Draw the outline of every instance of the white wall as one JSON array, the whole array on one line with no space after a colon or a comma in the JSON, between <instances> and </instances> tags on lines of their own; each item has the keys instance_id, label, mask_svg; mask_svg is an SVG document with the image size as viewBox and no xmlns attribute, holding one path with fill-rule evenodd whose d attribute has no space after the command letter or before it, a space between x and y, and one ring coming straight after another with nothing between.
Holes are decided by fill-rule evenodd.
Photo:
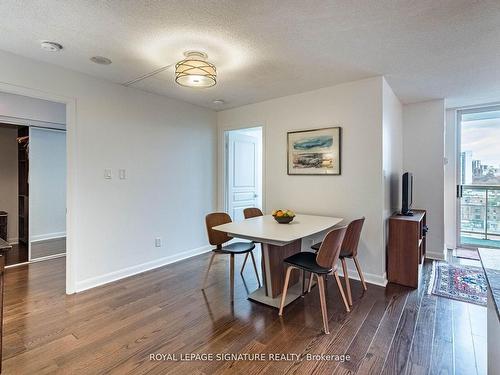
<instances>
[{"instance_id":1,"label":"white wall","mask_svg":"<svg viewBox=\"0 0 500 375\"><path fill-rule=\"evenodd\" d=\"M17 133L17 129L0 126L0 211L4 211L8 212L8 225L7 238L9 242L17 242L18 238L18 168Z\"/></svg>"},{"instance_id":2,"label":"white wall","mask_svg":"<svg viewBox=\"0 0 500 375\"><path fill-rule=\"evenodd\" d=\"M216 116L213 111L179 101L102 81L89 76L4 52L0 52L0 82L33 89L76 100L76 126L73 130L69 121L67 138L70 154L75 156L75 166L70 164L71 181L75 181L74 194L70 198L74 203L75 234L71 242L75 247L74 261L76 289L80 290L126 276L207 250L207 243L203 216L215 208L216 186ZM119 180L116 173L119 168L127 169L127 180ZM111 180L104 179L104 168L111 168L114 176ZM153 245L156 236L163 238L163 246L158 248Z\"/></svg>"},{"instance_id":3,"label":"white wall","mask_svg":"<svg viewBox=\"0 0 500 375\"><path fill-rule=\"evenodd\" d=\"M445 238L445 244L446 248L452 249L456 248L457 236L457 224L456 220L457 202L456 194L457 176L456 166L457 160L457 126L456 122L457 118L457 112L453 109L448 109L446 113L445 144L445 155L446 161L444 171L444 186L445 190L444 203L444 216Z\"/></svg>"},{"instance_id":4,"label":"white wall","mask_svg":"<svg viewBox=\"0 0 500 375\"><path fill-rule=\"evenodd\" d=\"M29 159L30 163L29 183L30 213L30 240L34 241L62 237L66 236L66 132L35 128L31 127L30 132Z\"/></svg>"},{"instance_id":5,"label":"white wall","mask_svg":"<svg viewBox=\"0 0 500 375\"><path fill-rule=\"evenodd\" d=\"M10 118L15 121L19 119L24 120L28 120L33 123L45 122L50 123L50 127L61 128L65 128L66 118L66 108L65 104L18 95L0 92L0 117L2 117L4 121Z\"/></svg>"},{"instance_id":6,"label":"white wall","mask_svg":"<svg viewBox=\"0 0 500 375\"><path fill-rule=\"evenodd\" d=\"M427 209L427 224L429 228L427 244L427 256L443 260L445 255L444 250L444 125L445 119L444 100L435 100L413 104L403 105L403 169L414 174L414 184L413 189L414 199L413 208Z\"/></svg>"},{"instance_id":7,"label":"white wall","mask_svg":"<svg viewBox=\"0 0 500 375\"><path fill-rule=\"evenodd\" d=\"M403 164L403 142L402 105L384 78L383 83L383 165L384 187L384 219L386 219L401 208L401 179Z\"/></svg>"},{"instance_id":8,"label":"white wall","mask_svg":"<svg viewBox=\"0 0 500 375\"><path fill-rule=\"evenodd\" d=\"M219 139L221 143L223 129L264 125L264 143L265 195L264 209L268 212L274 209L286 207L301 213L338 216L346 218L346 222L364 215L366 220L361 239L359 253L360 261L368 279L373 282L384 283L385 277L385 253L383 233L383 211L382 148L382 78L378 77L271 100L224 111L218 113ZM287 131L328 127L331 126L342 126L342 176L287 176L286 138ZM222 151L219 146L219 165L222 165ZM308 248L311 243L304 240L303 247ZM222 197L219 195L219 204L222 208Z\"/></svg>"}]
</instances>

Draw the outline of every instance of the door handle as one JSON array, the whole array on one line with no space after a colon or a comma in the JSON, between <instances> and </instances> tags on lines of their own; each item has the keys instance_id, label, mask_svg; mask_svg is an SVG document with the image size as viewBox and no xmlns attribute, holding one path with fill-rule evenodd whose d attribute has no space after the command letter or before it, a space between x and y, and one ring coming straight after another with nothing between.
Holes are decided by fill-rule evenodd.
<instances>
[{"instance_id":1,"label":"door handle","mask_svg":"<svg viewBox=\"0 0 500 375\"><path fill-rule=\"evenodd\" d=\"M457 198L462 198L463 196L463 186L461 185L457 185L457 191L456 189Z\"/></svg>"}]
</instances>

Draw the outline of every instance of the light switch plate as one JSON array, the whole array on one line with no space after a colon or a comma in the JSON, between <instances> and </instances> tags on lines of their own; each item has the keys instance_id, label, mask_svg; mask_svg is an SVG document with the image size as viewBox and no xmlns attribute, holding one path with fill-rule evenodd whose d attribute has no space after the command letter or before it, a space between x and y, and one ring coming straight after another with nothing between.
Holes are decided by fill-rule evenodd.
<instances>
[{"instance_id":1,"label":"light switch plate","mask_svg":"<svg viewBox=\"0 0 500 375\"><path fill-rule=\"evenodd\" d=\"M162 238L159 237L155 238L155 247L161 247L161 239Z\"/></svg>"},{"instance_id":2,"label":"light switch plate","mask_svg":"<svg viewBox=\"0 0 500 375\"><path fill-rule=\"evenodd\" d=\"M105 169L104 172L104 178L107 179L112 179L112 170L110 169Z\"/></svg>"},{"instance_id":3,"label":"light switch plate","mask_svg":"<svg viewBox=\"0 0 500 375\"><path fill-rule=\"evenodd\" d=\"M126 170L124 169L119 169L119 178L123 180L126 179Z\"/></svg>"}]
</instances>

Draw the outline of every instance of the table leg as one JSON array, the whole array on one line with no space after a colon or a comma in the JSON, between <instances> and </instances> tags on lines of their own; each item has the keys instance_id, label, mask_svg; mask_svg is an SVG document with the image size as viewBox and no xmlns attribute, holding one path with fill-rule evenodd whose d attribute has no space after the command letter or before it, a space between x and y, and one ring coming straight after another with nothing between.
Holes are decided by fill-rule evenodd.
<instances>
[{"instance_id":1,"label":"table leg","mask_svg":"<svg viewBox=\"0 0 500 375\"><path fill-rule=\"evenodd\" d=\"M279 308L280 302L280 297L282 290L286 272L286 266L283 261L285 258L301 251L301 240L298 240L283 246L279 246L268 244L262 244L263 280L265 285L249 295L250 299L256 301L275 307ZM285 303L286 305L301 296L301 287L299 281L300 272L293 271L290 278L289 291Z\"/></svg>"}]
</instances>

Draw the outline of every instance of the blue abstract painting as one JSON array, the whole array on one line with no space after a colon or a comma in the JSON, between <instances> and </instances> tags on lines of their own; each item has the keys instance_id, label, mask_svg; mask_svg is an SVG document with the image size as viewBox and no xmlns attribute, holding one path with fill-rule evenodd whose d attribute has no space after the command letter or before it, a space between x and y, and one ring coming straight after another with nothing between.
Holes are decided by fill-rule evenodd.
<instances>
[{"instance_id":1,"label":"blue abstract painting","mask_svg":"<svg viewBox=\"0 0 500 375\"><path fill-rule=\"evenodd\" d=\"M341 139L341 127L328 128L303 131L288 132L288 174L319 175L340 175Z\"/></svg>"}]
</instances>

